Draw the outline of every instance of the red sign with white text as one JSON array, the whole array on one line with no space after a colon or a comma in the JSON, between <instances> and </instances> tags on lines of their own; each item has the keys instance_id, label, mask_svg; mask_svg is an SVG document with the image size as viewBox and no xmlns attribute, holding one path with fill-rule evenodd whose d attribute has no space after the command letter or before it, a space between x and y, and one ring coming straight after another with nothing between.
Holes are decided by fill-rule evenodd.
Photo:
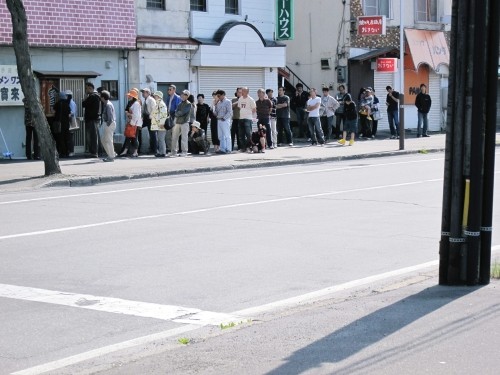
<instances>
[{"instance_id":1,"label":"red sign with white text","mask_svg":"<svg viewBox=\"0 0 500 375\"><path fill-rule=\"evenodd\" d=\"M397 64L397 60L399 59L393 58L377 58L377 66L376 71L379 72L393 73L398 71Z\"/></svg>"},{"instance_id":2,"label":"red sign with white text","mask_svg":"<svg viewBox=\"0 0 500 375\"><path fill-rule=\"evenodd\" d=\"M358 16L358 36L381 35L386 35L386 16Z\"/></svg>"}]
</instances>

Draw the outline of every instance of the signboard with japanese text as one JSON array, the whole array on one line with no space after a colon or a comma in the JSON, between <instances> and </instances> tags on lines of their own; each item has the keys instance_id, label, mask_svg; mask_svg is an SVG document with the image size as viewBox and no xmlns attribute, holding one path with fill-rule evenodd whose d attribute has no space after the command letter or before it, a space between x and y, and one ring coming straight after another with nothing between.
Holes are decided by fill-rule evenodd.
<instances>
[{"instance_id":1,"label":"signboard with japanese text","mask_svg":"<svg viewBox=\"0 0 500 375\"><path fill-rule=\"evenodd\" d=\"M377 72L388 73L393 73L398 71L397 63L398 59L394 58L377 58L377 62L376 69Z\"/></svg>"},{"instance_id":2,"label":"signboard with japanese text","mask_svg":"<svg viewBox=\"0 0 500 375\"><path fill-rule=\"evenodd\" d=\"M358 16L358 36L382 35L386 35L386 16Z\"/></svg>"},{"instance_id":3,"label":"signboard with japanese text","mask_svg":"<svg viewBox=\"0 0 500 375\"><path fill-rule=\"evenodd\" d=\"M0 65L0 106L10 106L23 105L22 99L24 98L18 74L16 65Z\"/></svg>"},{"instance_id":4,"label":"signboard with japanese text","mask_svg":"<svg viewBox=\"0 0 500 375\"><path fill-rule=\"evenodd\" d=\"M294 40L294 0L277 0L276 15L277 16L276 23L276 40Z\"/></svg>"}]
</instances>

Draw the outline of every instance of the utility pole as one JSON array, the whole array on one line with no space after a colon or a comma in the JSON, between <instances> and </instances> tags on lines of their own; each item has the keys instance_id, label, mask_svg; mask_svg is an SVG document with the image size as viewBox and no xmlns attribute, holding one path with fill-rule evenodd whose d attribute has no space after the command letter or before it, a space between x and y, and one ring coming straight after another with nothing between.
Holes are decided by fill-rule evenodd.
<instances>
[{"instance_id":1,"label":"utility pole","mask_svg":"<svg viewBox=\"0 0 500 375\"><path fill-rule=\"evenodd\" d=\"M452 13L451 47L445 165L443 195L442 230L440 249L439 283L446 285L466 285L488 284L490 279L492 218L495 149L497 83L500 22L500 7L497 0L453 0Z\"/></svg>"},{"instance_id":2,"label":"utility pole","mask_svg":"<svg viewBox=\"0 0 500 375\"><path fill-rule=\"evenodd\" d=\"M399 141L399 150L404 150L405 131L404 122L404 106L405 88L404 65L404 0L400 0L400 43L399 47L400 63L400 78L399 109L399 123L398 127Z\"/></svg>"}]
</instances>

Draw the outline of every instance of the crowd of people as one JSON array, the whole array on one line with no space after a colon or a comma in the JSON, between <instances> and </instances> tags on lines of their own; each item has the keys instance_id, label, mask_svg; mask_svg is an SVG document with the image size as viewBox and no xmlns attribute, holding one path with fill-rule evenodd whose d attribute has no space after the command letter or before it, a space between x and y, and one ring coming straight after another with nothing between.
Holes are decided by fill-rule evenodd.
<instances>
[{"instance_id":1,"label":"crowd of people","mask_svg":"<svg viewBox=\"0 0 500 375\"><path fill-rule=\"evenodd\" d=\"M337 94L332 96L328 87L323 87L321 97L314 87L305 92L303 84L297 83L293 97L286 96L284 87L279 87L276 97L272 89L257 89L257 99L251 98L248 87L236 87L233 99L228 99L225 91L220 89L213 92L211 101L206 103L204 94L198 94L196 100L187 89L177 94L175 85L169 85L166 99L161 91L151 92L150 88L132 88L127 94L128 102L125 108L126 124L124 134L125 140L119 153L115 153L113 137L116 126L116 113L108 92L88 82L85 86L86 96L83 102L86 140L89 155L94 158L106 153L102 161L109 162L114 161L115 157L138 157L142 142L142 128L147 128L149 137L149 153L156 157L181 156L192 154L209 154L210 142L207 136L210 127L210 138L215 154L226 154L236 151L252 153L262 153L280 146L293 146L293 134L290 121L291 109L296 115L298 136L306 138L313 145L321 146L336 139L340 145L353 145L357 137L372 139L377 135L378 122L382 117L381 104L373 88L368 87L360 89L356 102L343 84L339 85ZM77 107L70 90L59 92L59 99L54 106L54 120L51 127L60 158L74 155L74 144L71 123L77 116ZM415 102L418 112L418 137L428 137L428 114L432 103L426 85L422 84ZM391 139L399 139L399 93L387 85L386 105ZM32 137L36 137L29 115L29 109L25 107L25 116L27 144L26 153L28 159L40 158L36 138L33 154L31 148Z\"/></svg>"}]
</instances>

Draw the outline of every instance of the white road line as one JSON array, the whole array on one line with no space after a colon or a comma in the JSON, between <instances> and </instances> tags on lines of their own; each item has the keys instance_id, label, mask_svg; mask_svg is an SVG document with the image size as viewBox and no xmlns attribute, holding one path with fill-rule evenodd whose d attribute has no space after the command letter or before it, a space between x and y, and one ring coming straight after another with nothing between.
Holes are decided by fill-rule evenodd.
<instances>
[{"instance_id":1,"label":"white road line","mask_svg":"<svg viewBox=\"0 0 500 375\"><path fill-rule=\"evenodd\" d=\"M432 161L444 160L444 158L434 158L432 159L417 160L411 161L397 162L378 164L374 164L359 166L351 166L323 169L270 174L240 177L203 181L187 182L172 184L159 185L133 188L105 191L84 193L63 195L19 200L0 202L0 205L4 205L42 201L81 197L90 196L112 194L131 192L145 190L174 187L180 187L194 185L199 185L226 182L274 177L279 177L304 174L319 173L374 167L380 167L404 164L422 163Z\"/></svg>"},{"instance_id":2,"label":"white road line","mask_svg":"<svg viewBox=\"0 0 500 375\"><path fill-rule=\"evenodd\" d=\"M418 271L437 266L438 262L437 260L372 276L329 287L313 292L287 299L230 313L230 315L241 316L254 317L265 312L275 311L286 307L290 308L320 298L331 296L337 292L347 290L366 285L378 281ZM122 350L144 345L160 340L176 336L200 328L193 324L141 337L89 351L12 373L12 375L37 375L56 370L88 360L89 360ZM500 246L492 246L492 253L500 251Z\"/></svg>"},{"instance_id":3,"label":"white road line","mask_svg":"<svg viewBox=\"0 0 500 375\"><path fill-rule=\"evenodd\" d=\"M226 314L204 311L198 309L176 306L134 301L108 297L72 293L20 286L4 284L0 284L0 297L12 299L46 303L111 313L158 319L182 323L202 325L219 325L222 323L236 322L241 321L241 317L231 316Z\"/></svg>"},{"instance_id":4,"label":"white road line","mask_svg":"<svg viewBox=\"0 0 500 375\"><path fill-rule=\"evenodd\" d=\"M102 222L75 226L36 231L0 236L0 241L3 240L42 235L72 231L117 224L128 222L147 220L175 216L196 214L238 207L251 206L274 203L327 196L367 191L422 184L432 182L438 182L443 180L441 179L433 179L410 182L376 186L361 188L338 191L333 191L321 193L287 197L265 200L212 207L193 210L136 217Z\"/></svg>"},{"instance_id":5,"label":"white road line","mask_svg":"<svg viewBox=\"0 0 500 375\"><path fill-rule=\"evenodd\" d=\"M152 342L165 339L183 334L201 328L193 324L180 327L149 335L126 341L82 353L26 369L12 373L10 375L36 375L45 373L51 371L53 371L85 361L90 360L119 351L136 347L146 345Z\"/></svg>"}]
</instances>

